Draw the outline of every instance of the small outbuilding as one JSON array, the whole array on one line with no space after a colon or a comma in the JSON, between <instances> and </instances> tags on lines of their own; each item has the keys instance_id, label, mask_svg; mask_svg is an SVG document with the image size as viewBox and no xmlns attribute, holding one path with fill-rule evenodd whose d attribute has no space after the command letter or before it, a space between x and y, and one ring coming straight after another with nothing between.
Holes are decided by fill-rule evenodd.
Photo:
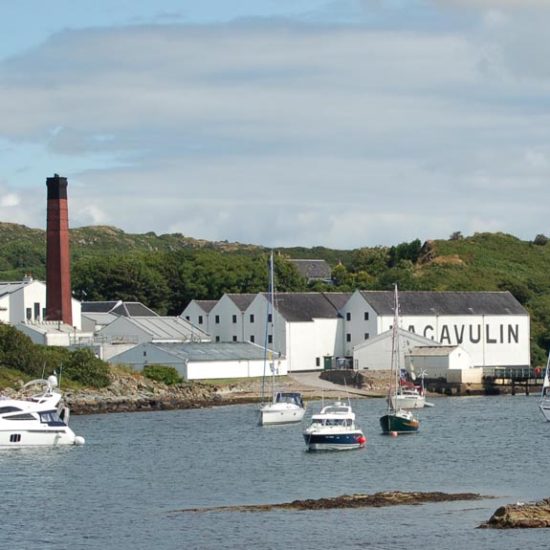
<instances>
[{"instance_id":1,"label":"small outbuilding","mask_svg":"<svg viewBox=\"0 0 550 550\"><path fill-rule=\"evenodd\" d=\"M189 380L261 377L265 374L271 376L270 365L265 360L266 352L263 347L250 343L243 342L229 343L204 342L174 343L167 343L144 342L133 348L110 358L110 363L125 364L137 371L142 371L146 365L159 365L170 366L176 369L182 378ZM275 362L276 374L280 376L287 374L286 358L280 357Z\"/></svg>"}]
</instances>

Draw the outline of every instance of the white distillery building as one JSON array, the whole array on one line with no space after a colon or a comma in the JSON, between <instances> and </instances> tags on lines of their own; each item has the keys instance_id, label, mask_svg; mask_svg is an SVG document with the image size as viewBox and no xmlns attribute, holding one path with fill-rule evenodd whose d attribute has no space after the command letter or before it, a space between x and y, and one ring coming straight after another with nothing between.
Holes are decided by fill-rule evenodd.
<instances>
[{"instance_id":1,"label":"white distillery building","mask_svg":"<svg viewBox=\"0 0 550 550\"><path fill-rule=\"evenodd\" d=\"M199 343L195 342L187 343L165 343L145 342L129 350L123 352L111 358L111 363L128 365L135 370L142 371L146 365L163 365L175 368L183 378L189 380L260 377L271 374L269 368L264 359L266 355L264 348L250 343L243 342L233 343ZM275 362L278 375L287 375L287 370L285 358L280 358Z\"/></svg>"},{"instance_id":2,"label":"white distillery building","mask_svg":"<svg viewBox=\"0 0 550 550\"><path fill-rule=\"evenodd\" d=\"M40 322L45 319L46 307L46 284L27 275L21 282L0 282L0 322L13 325L26 322ZM80 302L73 298L72 301L72 313L74 328L81 329L81 315Z\"/></svg>"},{"instance_id":3,"label":"white distillery building","mask_svg":"<svg viewBox=\"0 0 550 550\"><path fill-rule=\"evenodd\" d=\"M405 356L405 367L408 371L413 372L417 375L424 372L427 378L443 378L450 382L462 382L481 383L482 369L471 367L471 359L468 353L460 346L451 346L447 345L431 346L430 345L417 347L409 351Z\"/></svg>"},{"instance_id":4,"label":"white distillery building","mask_svg":"<svg viewBox=\"0 0 550 550\"><path fill-rule=\"evenodd\" d=\"M78 330L74 327L58 321L31 321L18 324L14 326L17 330L25 334L31 339L33 343L49 346L59 346L68 347L81 344L88 345L93 341L93 332L89 332Z\"/></svg>"},{"instance_id":5,"label":"white distillery building","mask_svg":"<svg viewBox=\"0 0 550 550\"><path fill-rule=\"evenodd\" d=\"M273 320L269 319L270 297L266 292L256 295L246 310L244 317L242 340L258 344L273 349L287 359L288 372L299 371L322 370L333 366L335 358L342 355L342 326L339 310L349 297L350 293L274 293L274 303Z\"/></svg>"},{"instance_id":6,"label":"white distillery building","mask_svg":"<svg viewBox=\"0 0 550 550\"><path fill-rule=\"evenodd\" d=\"M468 353L474 367L528 367L530 363L530 321L528 313L509 292L451 292L403 291L399 293L400 311L400 327L408 331L445 345L458 345ZM351 356L355 347L366 340L390 329L394 321L394 291L355 291L342 310L344 321L344 353Z\"/></svg>"},{"instance_id":7,"label":"white distillery building","mask_svg":"<svg viewBox=\"0 0 550 550\"><path fill-rule=\"evenodd\" d=\"M392 342L393 330L386 331L357 345L353 350L353 368L356 370L387 370L391 369L392 347ZM399 340L398 344L399 348L399 353L398 364L405 368L405 359L406 355L419 346L440 346L431 340L420 335L398 328L397 336Z\"/></svg>"},{"instance_id":8,"label":"white distillery building","mask_svg":"<svg viewBox=\"0 0 550 550\"><path fill-rule=\"evenodd\" d=\"M209 332L214 342L241 342L249 340L245 335L245 326L259 321L254 318L254 313L248 312L248 308L257 295L246 293L244 294L224 294L217 303L210 311L209 316Z\"/></svg>"},{"instance_id":9,"label":"white distillery building","mask_svg":"<svg viewBox=\"0 0 550 550\"><path fill-rule=\"evenodd\" d=\"M217 300L192 300L184 310L181 317L210 334L210 312L212 309L218 302Z\"/></svg>"}]
</instances>

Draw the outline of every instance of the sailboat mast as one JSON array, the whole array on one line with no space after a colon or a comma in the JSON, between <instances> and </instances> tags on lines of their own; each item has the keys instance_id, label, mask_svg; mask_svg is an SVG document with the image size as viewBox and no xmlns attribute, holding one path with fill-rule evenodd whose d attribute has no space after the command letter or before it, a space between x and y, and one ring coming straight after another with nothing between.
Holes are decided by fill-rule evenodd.
<instances>
[{"instance_id":1,"label":"sailboat mast","mask_svg":"<svg viewBox=\"0 0 550 550\"><path fill-rule=\"evenodd\" d=\"M274 395L275 385L275 370L274 347L275 340L274 329L274 295L275 291L274 286L274 262L273 251L271 251L270 260L270 277L269 281L270 295L269 312L268 319L271 318L270 325L272 338L271 347L271 361L272 379L271 386L272 395Z\"/></svg>"}]
</instances>

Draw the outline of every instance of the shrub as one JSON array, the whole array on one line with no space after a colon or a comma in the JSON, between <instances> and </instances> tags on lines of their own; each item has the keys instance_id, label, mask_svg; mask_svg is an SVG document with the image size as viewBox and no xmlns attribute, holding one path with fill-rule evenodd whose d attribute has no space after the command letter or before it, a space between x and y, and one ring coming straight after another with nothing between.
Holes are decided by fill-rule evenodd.
<instances>
[{"instance_id":1,"label":"shrub","mask_svg":"<svg viewBox=\"0 0 550 550\"><path fill-rule=\"evenodd\" d=\"M170 367L162 365L148 365L144 367L143 372L144 376L152 380L163 383L167 385L172 385L177 384L182 382L182 378L180 376L178 372L174 367Z\"/></svg>"},{"instance_id":2,"label":"shrub","mask_svg":"<svg viewBox=\"0 0 550 550\"><path fill-rule=\"evenodd\" d=\"M94 355L93 351L87 348L70 352L68 357L62 364L63 369L62 371L63 375L70 379L83 385L98 388L106 387L110 385L109 368L108 364Z\"/></svg>"}]
</instances>

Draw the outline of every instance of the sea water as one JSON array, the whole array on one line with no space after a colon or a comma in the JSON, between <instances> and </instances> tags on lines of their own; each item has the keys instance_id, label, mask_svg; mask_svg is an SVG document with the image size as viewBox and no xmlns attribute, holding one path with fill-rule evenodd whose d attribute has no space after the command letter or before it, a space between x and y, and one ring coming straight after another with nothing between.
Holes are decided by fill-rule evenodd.
<instances>
[{"instance_id":1,"label":"sea water","mask_svg":"<svg viewBox=\"0 0 550 550\"><path fill-rule=\"evenodd\" d=\"M550 545L550 531L543 529L519 530L476 529L502 504L536 500L550 496L547 467L550 450L550 427L537 408L537 397L515 396L434 399L435 406L418 411L422 426L416 435L381 436L378 421L386 406L381 399L352 400L352 405L367 438L366 449L336 452L306 452L302 431L311 413L320 409L321 402L309 402L304 424L258 427L256 405L240 405L193 410L76 416L71 417L72 430L86 438L85 446L47 449L9 449L0 451L0 474L2 493L2 547L13 549L243 549L327 549L336 548L407 549L547 549ZM414 491L473 492L488 496L484 500L349 510L244 512L226 511L189 512L184 509L287 502L297 499L315 498L391 490Z\"/></svg>"}]
</instances>

